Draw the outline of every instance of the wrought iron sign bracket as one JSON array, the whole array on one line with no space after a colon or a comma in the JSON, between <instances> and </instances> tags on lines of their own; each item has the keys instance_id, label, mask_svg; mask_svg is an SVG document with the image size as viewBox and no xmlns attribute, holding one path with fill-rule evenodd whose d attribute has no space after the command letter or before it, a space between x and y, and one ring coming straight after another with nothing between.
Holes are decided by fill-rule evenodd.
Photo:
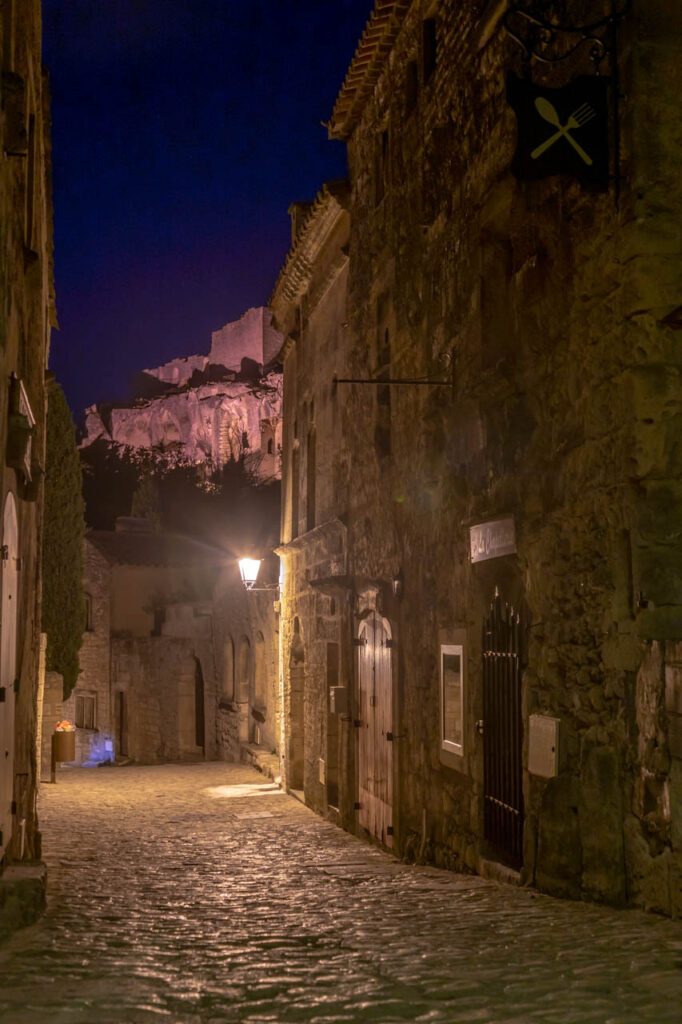
<instances>
[{"instance_id":1,"label":"wrought iron sign bracket","mask_svg":"<svg viewBox=\"0 0 682 1024\"><path fill-rule=\"evenodd\" d=\"M518 177L533 179L553 174L571 174L590 187L604 189L613 181L616 205L619 197L619 111L618 24L631 9L631 0L608 0L608 8L602 16L586 23L568 23L553 14L557 0L512 0L501 21L507 35L521 51L523 73L520 79L510 70L508 77L508 98L517 115L519 134L513 168ZM552 82L551 68L574 71L568 85ZM531 70L539 65L546 71L535 81ZM609 154L609 134L613 143L613 160ZM609 130L609 108L612 104L613 119Z\"/></svg>"},{"instance_id":2,"label":"wrought iron sign bracket","mask_svg":"<svg viewBox=\"0 0 682 1024\"><path fill-rule=\"evenodd\" d=\"M596 74L602 74L602 66L607 57L613 57L611 73L615 75L616 53L616 32L618 21L630 12L631 0L611 0L609 13L593 21L583 24L562 23L552 19L553 0L521 0L509 6L502 19L503 26L510 39L520 47L524 62L536 61L548 65L556 65L571 58L587 46Z\"/></svg>"}]
</instances>

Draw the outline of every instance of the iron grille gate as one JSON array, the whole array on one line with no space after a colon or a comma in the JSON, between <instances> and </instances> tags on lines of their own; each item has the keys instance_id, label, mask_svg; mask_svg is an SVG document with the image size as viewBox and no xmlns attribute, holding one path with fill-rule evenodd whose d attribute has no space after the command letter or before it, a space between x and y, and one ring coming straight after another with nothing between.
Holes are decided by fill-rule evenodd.
<instances>
[{"instance_id":1,"label":"iron grille gate","mask_svg":"<svg viewBox=\"0 0 682 1024\"><path fill-rule=\"evenodd\" d=\"M520 617L507 604L503 605L497 590L488 617L484 620L482 644L483 663L484 773L484 836L497 856L514 867L520 867L522 862L523 800L522 783L522 732L520 642L521 636Z\"/></svg>"}]
</instances>

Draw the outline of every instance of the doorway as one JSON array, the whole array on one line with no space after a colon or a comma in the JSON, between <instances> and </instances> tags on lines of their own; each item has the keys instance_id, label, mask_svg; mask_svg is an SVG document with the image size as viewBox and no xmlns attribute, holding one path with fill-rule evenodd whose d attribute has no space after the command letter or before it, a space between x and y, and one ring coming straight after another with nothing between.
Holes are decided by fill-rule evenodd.
<instances>
[{"instance_id":1,"label":"doorway","mask_svg":"<svg viewBox=\"0 0 682 1024\"><path fill-rule=\"evenodd\" d=\"M128 757L128 735L127 712L127 696L125 691L119 690L115 692L115 728L116 754L121 757Z\"/></svg>"},{"instance_id":2,"label":"doorway","mask_svg":"<svg viewBox=\"0 0 682 1024\"><path fill-rule=\"evenodd\" d=\"M17 610L18 596L18 525L14 498L11 492L7 495L4 509L2 542L3 546L1 568L2 575L0 605L0 686L3 699L0 703L0 859L4 854L12 834L12 805L14 794L14 744Z\"/></svg>"},{"instance_id":3,"label":"doorway","mask_svg":"<svg viewBox=\"0 0 682 1024\"><path fill-rule=\"evenodd\" d=\"M359 718L357 747L358 763L358 820L360 825L387 847L393 847L392 677L390 628L387 621L373 611L361 623L358 635L358 710Z\"/></svg>"}]
</instances>

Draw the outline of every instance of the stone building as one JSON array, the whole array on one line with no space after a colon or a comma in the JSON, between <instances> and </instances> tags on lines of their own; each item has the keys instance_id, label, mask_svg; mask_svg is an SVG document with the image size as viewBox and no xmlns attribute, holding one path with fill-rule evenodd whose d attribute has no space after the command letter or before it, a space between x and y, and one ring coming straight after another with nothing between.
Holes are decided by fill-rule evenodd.
<instances>
[{"instance_id":1,"label":"stone building","mask_svg":"<svg viewBox=\"0 0 682 1024\"><path fill-rule=\"evenodd\" d=\"M339 441L342 410L333 377L342 376L348 356L347 312L349 217L350 192L346 182L327 184L306 209L302 224L298 204L291 208L293 244L270 301L276 322L286 339L280 358L283 364L285 421L282 445L289 456L283 480L281 561L283 578L281 632L284 714L287 732L282 761L283 781L290 789L304 790L308 804L345 825L353 821L354 792L338 782L348 774L349 718L326 714L328 688L344 685L348 692L354 672L347 640L353 624L345 586L347 561L345 516L348 508L348 451Z\"/></svg>"},{"instance_id":2,"label":"stone building","mask_svg":"<svg viewBox=\"0 0 682 1024\"><path fill-rule=\"evenodd\" d=\"M682 323L680 120L682 9L671 0L654 5L635 0L621 18L611 3L452 4L441 0L377 0L331 115L330 136L348 143L349 198L325 189L309 210L299 206L295 239L272 298L276 324L285 336L281 658L286 706L285 776L318 811L409 856L460 869L505 873L555 894L637 904L669 914L682 914L682 564L680 560L680 361L677 331Z\"/></svg>"},{"instance_id":3,"label":"stone building","mask_svg":"<svg viewBox=\"0 0 682 1024\"><path fill-rule=\"evenodd\" d=\"M87 447L99 438L112 441L132 451L156 449L176 453L181 459L218 469L228 461L242 459L258 481L279 478L281 442L281 374L274 360L283 340L271 323L271 312L263 307L248 309L239 320L227 324L213 333L210 353L175 359L162 366L142 371L135 383L140 396L127 405L90 405L85 414L85 435L80 446Z\"/></svg>"},{"instance_id":4,"label":"stone building","mask_svg":"<svg viewBox=\"0 0 682 1024\"><path fill-rule=\"evenodd\" d=\"M0 21L1 84L0 89L0 341L0 499L2 503L2 556L0 579L0 873L13 862L40 859L40 839L36 821L37 765L37 714L40 671L40 624L42 493L41 481L44 469L46 391L45 380L51 329L56 323L53 284L48 80L41 64L41 17L39 0L28 0L20 4L4 4ZM0 910L6 889L0 886Z\"/></svg>"},{"instance_id":5,"label":"stone building","mask_svg":"<svg viewBox=\"0 0 682 1024\"><path fill-rule=\"evenodd\" d=\"M85 541L84 568L86 619L77 684L69 699L62 704L61 714L76 724L76 763L92 765L125 758L141 763L209 759L239 760L241 744L265 745L269 751L278 745L277 722L276 630L272 602L244 592L234 560L218 549L183 535L153 532L146 520L120 516L115 531L89 531Z\"/></svg>"}]
</instances>

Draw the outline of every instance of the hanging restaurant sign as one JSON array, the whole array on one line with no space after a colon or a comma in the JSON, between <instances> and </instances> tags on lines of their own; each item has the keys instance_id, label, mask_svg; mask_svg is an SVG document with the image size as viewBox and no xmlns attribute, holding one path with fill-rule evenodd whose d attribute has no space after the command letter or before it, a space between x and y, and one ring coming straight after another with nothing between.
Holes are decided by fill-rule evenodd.
<instances>
[{"instance_id":1,"label":"hanging restaurant sign","mask_svg":"<svg viewBox=\"0 0 682 1024\"><path fill-rule=\"evenodd\" d=\"M509 73L507 81L507 98L517 117L517 146L511 168L519 179L538 179L552 175L571 175L596 188L607 189L609 178L609 141L608 94L610 79L600 76L578 76L563 88L547 88Z\"/></svg>"},{"instance_id":2,"label":"hanging restaurant sign","mask_svg":"<svg viewBox=\"0 0 682 1024\"><path fill-rule=\"evenodd\" d=\"M473 563L516 553L515 530L515 524L513 516L507 516L501 519L470 526L470 554L471 562Z\"/></svg>"}]
</instances>

